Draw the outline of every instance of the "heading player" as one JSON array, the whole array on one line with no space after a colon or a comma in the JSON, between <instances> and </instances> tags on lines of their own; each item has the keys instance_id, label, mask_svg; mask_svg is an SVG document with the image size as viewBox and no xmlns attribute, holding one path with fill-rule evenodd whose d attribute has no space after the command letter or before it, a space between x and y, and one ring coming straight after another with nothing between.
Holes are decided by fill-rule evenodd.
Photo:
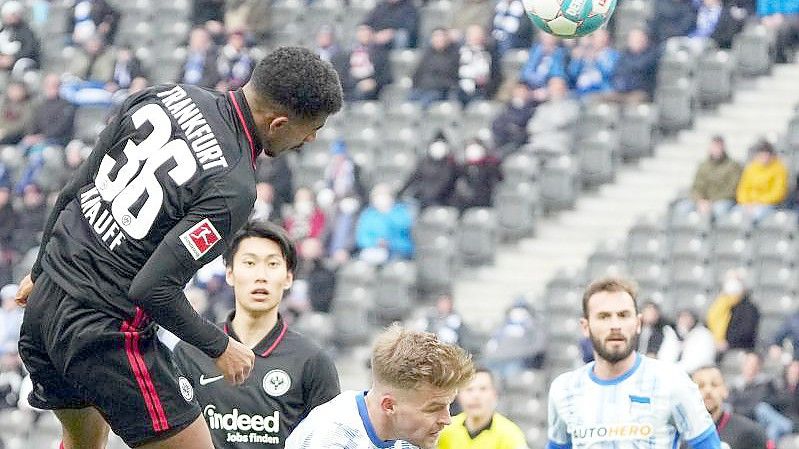
<instances>
[{"instance_id":1,"label":"heading player","mask_svg":"<svg viewBox=\"0 0 799 449\"><path fill-rule=\"evenodd\" d=\"M458 389L468 383L475 371L470 356L460 347L443 343L432 333L409 331L395 324L376 338L371 360L373 384L367 392L345 391L329 402L314 409L291 434L286 442L286 449L411 449L415 448L434 449L441 431L450 421L449 406L454 400Z\"/></svg>"},{"instance_id":2,"label":"heading player","mask_svg":"<svg viewBox=\"0 0 799 449\"><path fill-rule=\"evenodd\" d=\"M183 342L178 343L174 351L176 362L191 384L209 427L215 447L245 449L282 448L289 433L313 408L330 400L340 393L337 371L332 361L321 349L307 338L291 330L277 312L285 290L291 287L297 263L296 247L282 228L266 221L250 221L233 236L225 257L227 282L234 288L236 308L220 326L227 334L254 350L256 357L252 375L240 388L225 383L213 360L196 348Z\"/></svg>"},{"instance_id":3,"label":"heading player","mask_svg":"<svg viewBox=\"0 0 799 449\"><path fill-rule=\"evenodd\" d=\"M245 223L255 200L254 162L263 149L269 156L278 156L313 140L329 115L341 109L341 85L333 68L306 49L283 46L260 61L247 84L240 90L223 94L188 85L159 85L131 96L101 134L91 155L61 192L46 225L37 262L21 286L17 301L28 304L18 348L35 385L29 399L33 407L54 410L62 426L65 449L105 447L109 426L131 447L213 449L210 433L183 381L179 382L171 354L155 337L157 323L211 357L226 380L239 385L248 378L255 357L252 351L194 312L182 290L196 270L222 253L230 237Z\"/></svg>"},{"instance_id":4,"label":"heading player","mask_svg":"<svg viewBox=\"0 0 799 449\"><path fill-rule=\"evenodd\" d=\"M713 421L705 408L697 387L684 371L670 364L636 353L637 339L641 329L641 316L638 312L635 287L623 279L608 278L596 281L589 285L583 296L583 316L581 324L584 336L589 337L593 346L595 361L573 371L562 374L552 382L549 393L548 428L548 449L578 448L609 449L645 447L656 449L674 448L680 437L695 449L716 449L720 447L720 441Z\"/></svg>"}]
</instances>

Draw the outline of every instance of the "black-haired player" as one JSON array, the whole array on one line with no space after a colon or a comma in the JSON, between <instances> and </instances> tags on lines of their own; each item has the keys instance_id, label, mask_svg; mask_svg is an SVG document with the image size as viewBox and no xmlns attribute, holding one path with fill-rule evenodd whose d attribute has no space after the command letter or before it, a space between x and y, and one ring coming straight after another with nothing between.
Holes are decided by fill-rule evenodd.
<instances>
[{"instance_id":1,"label":"black-haired player","mask_svg":"<svg viewBox=\"0 0 799 449\"><path fill-rule=\"evenodd\" d=\"M297 424L314 408L332 399L340 393L337 371L329 357L316 345L303 336L291 330L277 312L285 290L291 287L297 262L296 248L284 230L266 221L251 221L236 233L225 256L227 282L234 288L236 308L220 326L227 334L253 349L256 355L251 377L241 387L233 387L221 381L222 376L212 360L196 348L181 342L175 348L175 359L180 369L188 378L208 424L215 447L240 449L283 448L285 439Z\"/></svg>"},{"instance_id":2,"label":"black-haired player","mask_svg":"<svg viewBox=\"0 0 799 449\"><path fill-rule=\"evenodd\" d=\"M20 352L35 386L29 398L32 406L53 410L62 424L65 449L105 447L109 426L132 447L213 449L211 438L186 378L180 378L168 350L154 337L157 323L208 355L228 382L241 385L249 376L255 358L252 351L194 312L181 290L199 268L222 253L231 237L246 221L255 200L254 162L262 150L275 157L313 140L328 116L341 109L341 85L333 68L305 49L283 46L264 58L255 68L250 81L240 90L223 94L188 85L159 85L131 96L100 136L92 154L61 192L46 225L39 257L30 274L21 284L18 302L27 304L20 342Z\"/></svg>"}]
</instances>

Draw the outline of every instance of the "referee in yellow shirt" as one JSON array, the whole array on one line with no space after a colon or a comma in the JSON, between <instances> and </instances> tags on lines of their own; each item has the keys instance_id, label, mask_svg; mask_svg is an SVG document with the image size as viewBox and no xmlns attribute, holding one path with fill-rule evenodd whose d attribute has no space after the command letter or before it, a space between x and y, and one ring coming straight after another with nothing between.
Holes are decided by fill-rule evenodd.
<instances>
[{"instance_id":1,"label":"referee in yellow shirt","mask_svg":"<svg viewBox=\"0 0 799 449\"><path fill-rule=\"evenodd\" d=\"M439 438L438 449L527 449L528 447L523 433L519 427L507 418L496 412L498 396L492 373L487 368L477 368L473 380L459 393L458 400L463 412L452 418L451 424L444 428Z\"/></svg>"}]
</instances>

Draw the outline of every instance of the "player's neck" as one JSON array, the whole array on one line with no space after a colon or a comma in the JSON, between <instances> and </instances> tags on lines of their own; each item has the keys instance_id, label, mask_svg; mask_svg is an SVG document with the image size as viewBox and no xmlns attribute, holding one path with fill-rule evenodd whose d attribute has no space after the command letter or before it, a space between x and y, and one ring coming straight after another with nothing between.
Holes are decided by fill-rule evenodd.
<instances>
[{"instance_id":1,"label":"player's neck","mask_svg":"<svg viewBox=\"0 0 799 449\"><path fill-rule=\"evenodd\" d=\"M494 413L486 416L480 416L470 415L472 416L467 415L465 422L466 427L469 432L474 432L478 430L486 427L490 421Z\"/></svg>"},{"instance_id":2,"label":"player's neck","mask_svg":"<svg viewBox=\"0 0 799 449\"><path fill-rule=\"evenodd\" d=\"M244 313L238 313L234 316L231 324L235 333L239 338L241 343L251 348L256 346L271 332L277 323L278 317L277 307L275 309L260 315L255 315Z\"/></svg>"},{"instance_id":3,"label":"player's neck","mask_svg":"<svg viewBox=\"0 0 799 449\"><path fill-rule=\"evenodd\" d=\"M365 395L365 400L368 416L371 423L378 438L383 441L398 439L393 435L393 431L381 411L380 396L374 387Z\"/></svg>"},{"instance_id":4,"label":"player's neck","mask_svg":"<svg viewBox=\"0 0 799 449\"><path fill-rule=\"evenodd\" d=\"M637 352L633 351L629 356L622 360L615 363L612 363L600 357L595 357L596 362L593 368L596 377L603 380L610 380L618 377L628 371L634 366L637 356Z\"/></svg>"},{"instance_id":5,"label":"player's neck","mask_svg":"<svg viewBox=\"0 0 799 449\"><path fill-rule=\"evenodd\" d=\"M714 410L711 414L713 421L717 424L720 422L724 414L724 410L723 407L719 406L718 408Z\"/></svg>"}]
</instances>

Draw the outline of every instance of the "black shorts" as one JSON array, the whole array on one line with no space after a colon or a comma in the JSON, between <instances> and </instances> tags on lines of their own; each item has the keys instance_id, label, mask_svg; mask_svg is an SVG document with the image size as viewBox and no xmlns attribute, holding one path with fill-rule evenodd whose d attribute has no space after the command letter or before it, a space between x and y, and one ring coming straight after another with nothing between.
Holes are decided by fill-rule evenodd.
<instances>
[{"instance_id":1,"label":"black shorts","mask_svg":"<svg viewBox=\"0 0 799 449\"><path fill-rule=\"evenodd\" d=\"M135 316L124 321L83 305L79 300L70 296L43 272L37 279L25 312L19 345L19 353L31 375L34 387L28 399L33 407L50 410L95 407L104 417L114 432L132 447L173 436L200 417L200 409L195 401L191 384L180 375L169 350L157 339L155 326L139 308Z\"/></svg>"}]
</instances>

